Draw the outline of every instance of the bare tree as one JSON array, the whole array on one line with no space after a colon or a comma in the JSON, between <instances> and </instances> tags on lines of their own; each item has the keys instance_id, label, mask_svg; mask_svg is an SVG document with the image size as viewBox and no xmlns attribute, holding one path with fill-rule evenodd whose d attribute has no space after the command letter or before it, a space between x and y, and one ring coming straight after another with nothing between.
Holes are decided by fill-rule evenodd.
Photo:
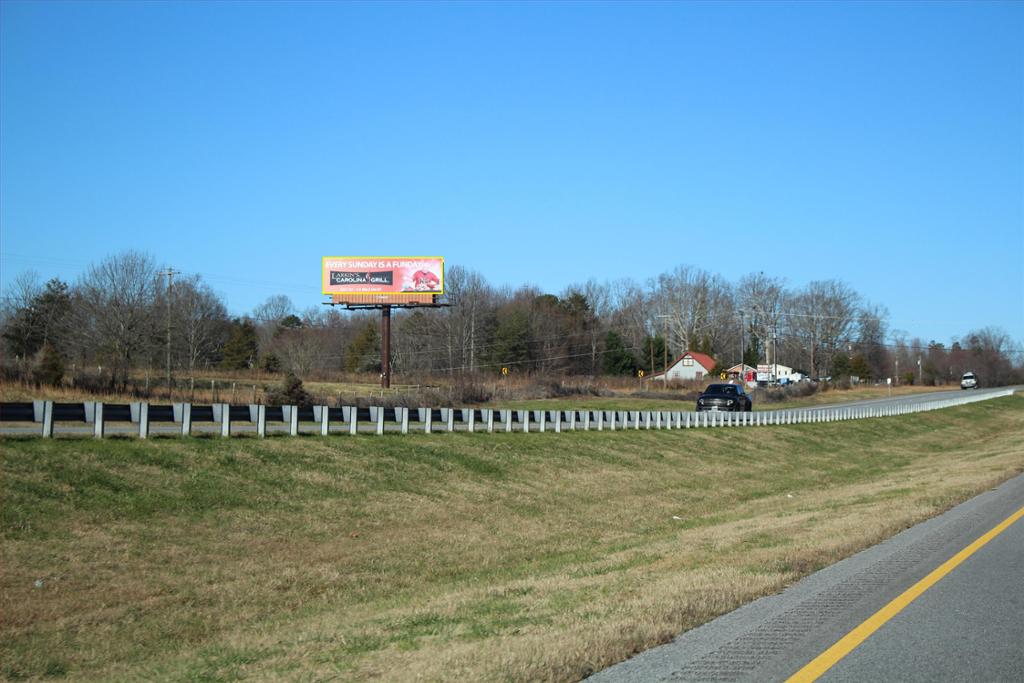
<instances>
[{"instance_id":1,"label":"bare tree","mask_svg":"<svg viewBox=\"0 0 1024 683\"><path fill-rule=\"evenodd\" d=\"M274 348L283 365L284 369L288 370L299 376L307 376L318 367L327 350L325 330L318 326L303 326L294 328L280 329L275 339Z\"/></svg>"},{"instance_id":2,"label":"bare tree","mask_svg":"<svg viewBox=\"0 0 1024 683\"><path fill-rule=\"evenodd\" d=\"M5 319L14 314L17 310L29 307L43 291L43 287L39 273L33 269L19 273L3 291L2 301L0 301L0 311Z\"/></svg>"},{"instance_id":3,"label":"bare tree","mask_svg":"<svg viewBox=\"0 0 1024 683\"><path fill-rule=\"evenodd\" d=\"M885 340L887 332L888 318L889 312L884 306L867 304L858 313L857 319L858 337L858 350L864 356L873 378L880 378L888 376L890 365L889 355Z\"/></svg>"},{"instance_id":4,"label":"bare tree","mask_svg":"<svg viewBox=\"0 0 1024 683\"><path fill-rule=\"evenodd\" d=\"M274 340L281 324L285 319L295 314L295 306L288 296L279 294L268 297L264 302L253 309L252 317L256 325L258 341L262 356L264 352L273 353Z\"/></svg>"},{"instance_id":5,"label":"bare tree","mask_svg":"<svg viewBox=\"0 0 1024 683\"><path fill-rule=\"evenodd\" d=\"M441 324L449 369L461 368L473 372L477 369L479 357L478 348L481 344L487 316L493 305L493 291L480 273L460 266L452 266L445 274L445 290L448 306L437 320Z\"/></svg>"},{"instance_id":6,"label":"bare tree","mask_svg":"<svg viewBox=\"0 0 1024 683\"><path fill-rule=\"evenodd\" d=\"M646 309L648 298L647 294L641 285L631 278L620 278L609 283L611 306L611 324L620 331L629 346L638 349L641 345L647 332L647 313Z\"/></svg>"},{"instance_id":7,"label":"bare tree","mask_svg":"<svg viewBox=\"0 0 1024 683\"><path fill-rule=\"evenodd\" d=\"M807 350L810 370L814 376L820 375L823 368L830 368L834 355L849 343L858 311L859 295L846 284L835 280L813 281L794 295L786 313L789 330L799 337Z\"/></svg>"},{"instance_id":8,"label":"bare tree","mask_svg":"<svg viewBox=\"0 0 1024 683\"><path fill-rule=\"evenodd\" d=\"M972 331L965 338L972 370L979 376L981 382L991 386L1009 384L1013 378L1011 359L1011 341L1009 336L1003 329L991 326Z\"/></svg>"},{"instance_id":9,"label":"bare tree","mask_svg":"<svg viewBox=\"0 0 1024 683\"><path fill-rule=\"evenodd\" d=\"M669 323L669 344L680 351L697 350L713 352L729 332L730 324L735 327L735 310L731 287L724 279L707 271L689 266L679 266L675 270L660 275L649 283L651 291L648 312L649 328L653 334L657 332L657 327L654 323L657 315L667 315Z\"/></svg>"},{"instance_id":10,"label":"bare tree","mask_svg":"<svg viewBox=\"0 0 1024 683\"><path fill-rule=\"evenodd\" d=\"M172 328L178 341L179 353L186 368L192 373L200 361L212 359L227 341L229 319L225 305L212 289L197 275L174 284L172 295Z\"/></svg>"},{"instance_id":11,"label":"bare tree","mask_svg":"<svg viewBox=\"0 0 1024 683\"><path fill-rule=\"evenodd\" d=\"M577 289L585 296L593 315L593 323L588 331L587 339L590 355L590 375L596 375L600 374L603 363L600 355L601 349L613 312L611 288L609 284L590 279Z\"/></svg>"},{"instance_id":12,"label":"bare tree","mask_svg":"<svg viewBox=\"0 0 1024 683\"><path fill-rule=\"evenodd\" d=\"M158 347L154 313L154 306L157 296L157 269L152 257L135 251L127 251L108 258L89 269L76 285L73 312L76 337L84 353L107 361L111 369L113 383L125 383L131 368L151 350Z\"/></svg>"},{"instance_id":13,"label":"bare tree","mask_svg":"<svg viewBox=\"0 0 1024 683\"><path fill-rule=\"evenodd\" d=\"M295 313L295 306L288 296L279 294L268 297L265 301L254 309L252 317L256 321L262 323L278 323L286 317Z\"/></svg>"},{"instance_id":14,"label":"bare tree","mask_svg":"<svg viewBox=\"0 0 1024 683\"><path fill-rule=\"evenodd\" d=\"M775 357L777 343L772 343L777 336L784 309L786 298L786 292L783 279L767 276L761 272L747 275L741 278L737 288L738 302L749 330L755 335L764 353L765 362L770 364L778 361Z\"/></svg>"}]
</instances>

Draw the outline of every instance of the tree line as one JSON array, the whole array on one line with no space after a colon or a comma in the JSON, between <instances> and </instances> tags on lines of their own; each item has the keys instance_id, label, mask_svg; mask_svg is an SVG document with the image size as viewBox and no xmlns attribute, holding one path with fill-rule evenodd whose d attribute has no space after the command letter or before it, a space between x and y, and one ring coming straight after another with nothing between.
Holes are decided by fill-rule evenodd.
<instances>
[{"instance_id":1,"label":"tree line","mask_svg":"<svg viewBox=\"0 0 1024 683\"><path fill-rule=\"evenodd\" d=\"M791 289L783 279L753 272L733 282L702 269L683 265L641 283L633 279L589 280L552 295L532 286L496 287L472 269L456 266L447 269L443 308L396 310L393 321L393 372L423 377L510 372L553 376L610 376L657 372L685 351L703 351L717 360L717 371L743 362L751 366L778 362L815 377L855 376L865 380L895 377L904 382L935 384L956 380L963 371L975 370L987 385L1022 381L1022 357L1005 332L993 327L972 331L950 344L911 338L907 332L890 329L887 309L866 300L842 280L822 280ZM255 369L306 376L380 371L379 314L316 305L300 311L286 295L274 295L244 316L231 316L223 299L198 275L182 276L161 270L152 256L127 250L90 267L74 284L55 278L43 283L35 273L21 274L7 291L1 313L5 373L54 382L69 371L99 373L112 386L125 385L132 373L146 367L157 374L169 364L173 373Z\"/></svg>"}]
</instances>

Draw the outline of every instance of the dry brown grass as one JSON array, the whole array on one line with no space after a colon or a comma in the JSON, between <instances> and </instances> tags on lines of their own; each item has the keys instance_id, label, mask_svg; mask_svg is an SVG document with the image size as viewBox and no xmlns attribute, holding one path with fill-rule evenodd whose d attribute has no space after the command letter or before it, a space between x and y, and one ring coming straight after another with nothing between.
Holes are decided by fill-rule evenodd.
<instances>
[{"instance_id":1,"label":"dry brown grass","mask_svg":"<svg viewBox=\"0 0 1024 683\"><path fill-rule=\"evenodd\" d=\"M467 435L253 440L78 441L7 441L3 457L5 494L2 592L2 663L7 676L65 672L70 678L225 680L236 678L434 680L574 680L785 585L1024 470L1024 399L1015 398L903 418L753 430L697 430L669 433Z\"/></svg>"}]
</instances>

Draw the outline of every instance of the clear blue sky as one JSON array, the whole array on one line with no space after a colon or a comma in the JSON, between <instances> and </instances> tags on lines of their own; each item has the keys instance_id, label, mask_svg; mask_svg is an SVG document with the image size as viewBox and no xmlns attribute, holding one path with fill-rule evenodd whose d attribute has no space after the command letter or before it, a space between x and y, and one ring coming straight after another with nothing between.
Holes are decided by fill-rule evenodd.
<instances>
[{"instance_id":1,"label":"clear blue sky","mask_svg":"<svg viewBox=\"0 0 1024 683\"><path fill-rule=\"evenodd\" d=\"M238 314L276 293L288 294L300 308L318 304L321 255L430 254L481 271L494 285L532 283L552 293L590 277L646 279L686 262L729 278L760 270L800 286L813 279L838 278L892 311L892 327L943 341L985 324L1003 326L1019 344L1024 338L1024 4L1020 3L453 3L27 3L0 2L0 279L5 284L26 268L73 281L89 263L126 248L148 251L161 263L204 276Z\"/></svg>"}]
</instances>

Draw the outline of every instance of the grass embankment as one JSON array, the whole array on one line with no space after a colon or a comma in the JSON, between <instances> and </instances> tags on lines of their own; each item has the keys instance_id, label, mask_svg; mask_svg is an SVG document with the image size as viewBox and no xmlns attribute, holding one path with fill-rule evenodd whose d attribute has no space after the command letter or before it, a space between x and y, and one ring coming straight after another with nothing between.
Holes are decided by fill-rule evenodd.
<instances>
[{"instance_id":1,"label":"grass embankment","mask_svg":"<svg viewBox=\"0 0 1024 683\"><path fill-rule=\"evenodd\" d=\"M231 680L240 678L430 680L574 680L787 584L1024 470L1024 398L1011 398L899 418L753 429L541 434L473 434L279 439L3 440L0 673L10 678L56 675L93 679Z\"/></svg>"}]
</instances>

